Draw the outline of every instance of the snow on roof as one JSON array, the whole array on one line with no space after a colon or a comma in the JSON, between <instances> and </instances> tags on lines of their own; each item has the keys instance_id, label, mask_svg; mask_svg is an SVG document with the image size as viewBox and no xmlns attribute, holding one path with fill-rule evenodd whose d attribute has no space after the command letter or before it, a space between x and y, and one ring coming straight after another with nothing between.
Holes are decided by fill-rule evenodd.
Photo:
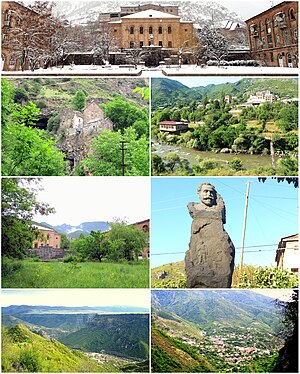
<instances>
[{"instance_id":1,"label":"snow on roof","mask_svg":"<svg viewBox=\"0 0 300 374\"><path fill-rule=\"evenodd\" d=\"M181 17L173 15L164 12L153 10L154 9L150 9L148 10L147 10L135 13L127 16L121 17L122 19L126 19L130 18L134 19L139 18L169 18L178 19Z\"/></svg>"}]
</instances>

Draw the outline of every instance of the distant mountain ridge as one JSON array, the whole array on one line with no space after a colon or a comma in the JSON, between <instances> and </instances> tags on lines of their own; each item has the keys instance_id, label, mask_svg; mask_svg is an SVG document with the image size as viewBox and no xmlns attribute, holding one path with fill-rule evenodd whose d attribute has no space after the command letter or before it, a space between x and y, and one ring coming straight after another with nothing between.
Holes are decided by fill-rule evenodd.
<instances>
[{"instance_id":1,"label":"distant mountain ridge","mask_svg":"<svg viewBox=\"0 0 300 374\"><path fill-rule=\"evenodd\" d=\"M46 226L46 227L54 229L57 233L63 234L76 238L82 233L86 236L87 235L92 231L98 231L105 232L109 230L110 226L108 222L102 221L94 221L90 222L84 222L76 226L64 223L65 224L59 225L51 225L45 222L41 222L40 225Z\"/></svg>"},{"instance_id":2,"label":"distant mountain ridge","mask_svg":"<svg viewBox=\"0 0 300 374\"><path fill-rule=\"evenodd\" d=\"M211 290L191 291L187 290L169 291L164 291L156 290L152 292L152 306L154 310L170 312L188 321L201 325L207 325L211 323L217 323L244 326L248 326L254 323L259 323L266 331L271 330L277 326L278 310L273 299L248 290L236 290L233 292L230 290Z\"/></svg>"},{"instance_id":3,"label":"distant mountain ridge","mask_svg":"<svg viewBox=\"0 0 300 374\"><path fill-rule=\"evenodd\" d=\"M156 0L148 0L144 1L132 0L124 0L120 1L78 1L74 2L66 1L56 3L55 11L57 15L64 15L66 19L75 24L83 24L90 20L92 21L96 21L100 13L117 12L120 10L120 6L131 6L143 4L159 4L160 2ZM204 25L213 20L215 26L220 26L226 20L239 23L244 24L242 17L218 3L211 1L197 0L199 1L175 1L169 2L170 5L179 5L179 14L182 19L186 21L192 21L197 24Z\"/></svg>"},{"instance_id":4,"label":"distant mountain ridge","mask_svg":"<svg viewBox=\"0 0 300 374\"><path fill-rule=\"evenodd\" d=\"M186 105L187 104L194 100L199 101L202 99L203 95L207 95L207 99L219 99L221 94L234 96L243 95L245 99L251 94L253 94L258 91L269 90L275 95L279 96L281 98L291 98L298 97L298 81L296 78L290 79L292 78L245 78L233 83L210 84L206 86L192 87L190 88L175 80L164 78L154 78L151 85L152 101L152 109L164 108L168 106Z\"/></svg>"}]
</instances>

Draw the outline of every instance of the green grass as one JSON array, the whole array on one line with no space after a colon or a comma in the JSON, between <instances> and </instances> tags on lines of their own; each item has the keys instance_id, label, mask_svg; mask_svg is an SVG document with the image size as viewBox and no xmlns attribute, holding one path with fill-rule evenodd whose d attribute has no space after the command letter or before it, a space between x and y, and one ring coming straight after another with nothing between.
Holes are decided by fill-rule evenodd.
<instances>
[{"instance_id":1,"label":"green grass","mask_svg":"<svg viewBox=\"0 0 300 374\"><path fill-rule=\"evenodd\" d=\"M15 260L15 262L21 264L21 268L6 276L2 276L2 287L5 288L145 288L149 287L149 268L147 260L134 263L104 263L90 262L76 263L42 262L35 262L29 258L25 260Z\"/></svg>"}]
</instances>

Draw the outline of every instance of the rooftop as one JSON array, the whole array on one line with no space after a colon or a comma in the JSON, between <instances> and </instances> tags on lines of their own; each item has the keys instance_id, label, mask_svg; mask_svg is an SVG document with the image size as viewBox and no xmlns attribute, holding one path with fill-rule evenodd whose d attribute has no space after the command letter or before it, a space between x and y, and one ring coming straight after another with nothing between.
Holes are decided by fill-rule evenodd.
<instances>
[{"instance_id":1,"label":"rooftop","mask_svg":"<svg viewBox=\"0 0 300 374\"><path fill-rule=\"evenodd\" d=\"M148 10L147 10L139 12L126 16L122 17L122 19L128 19L147 18L159 19L166 18L178 19L181 17L173 15L163 12L151 9Z\"/></svg>"}]
</instances>

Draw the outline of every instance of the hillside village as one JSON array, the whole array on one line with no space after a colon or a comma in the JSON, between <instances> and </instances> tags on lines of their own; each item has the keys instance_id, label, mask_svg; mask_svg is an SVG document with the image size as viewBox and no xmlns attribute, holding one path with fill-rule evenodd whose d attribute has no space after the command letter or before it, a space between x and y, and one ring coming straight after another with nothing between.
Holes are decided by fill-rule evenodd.
<instances>
[{"instance_id":1,"label":"hillside village","mask_svg":"<svg viewBox=\"0 0 300 374\"><path fill-rule=\"evenodd\" d=\"M286 163L275 158L292 158L294 166L292 170L285 170L279 167L281 175L293 174L297 169L298 135L297 137L298 112L297 80L289 79L285 80L273 79L263 81L259 79L242 79L236 83L232 83L189 88L178 82L164 79L156 79L152 86L152 102L155 109L152 113L152 137L154 142L152 150L152 169L154 174L165 174L196 175L206 173L206 169L213 175L219 175L223 166L228 169L232 160L232 172L242 172L247 170L241 159L225 158L226 162L222 164L217 162L222 158L215 159L217 154L231 154L235 157L241 155L262 155L266 161L264 165L259 162L264 160L257 159L257 166L265 166L269 164L270 168L252 171L253 176L261 172L267 175L278 173L278 164ZM188 163L185 155L190 155L189 149L193 150L194 166ZM167 102L161 107L162 96L170 94ZM203 164L198 165L197 158L202 159L201 152L205 152ZM274 90L267 89L269 81ZM204 160L209 157L207 165Z\"/></svg>"}]
</instances>

